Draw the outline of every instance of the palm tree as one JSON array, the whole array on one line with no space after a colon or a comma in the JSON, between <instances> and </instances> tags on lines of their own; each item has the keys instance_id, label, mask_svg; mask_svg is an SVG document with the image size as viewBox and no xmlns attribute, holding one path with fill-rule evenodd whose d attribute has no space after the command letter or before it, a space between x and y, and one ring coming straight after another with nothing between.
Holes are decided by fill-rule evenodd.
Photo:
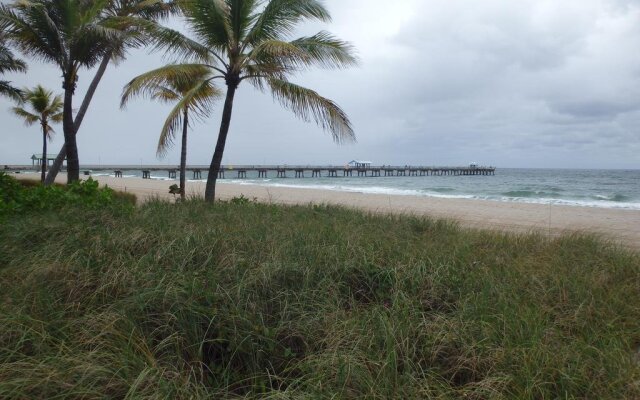
<instances>
[{"instance_id":1,"label":"palm tree","mask_svg":"<svg viewBox=\"0 0 640 400\"><path fill-rule=\"evenodd\" d=\"M32 89L26 89L22 91L23 93L20 105L12 108L12 112L17 116L23 119L26 125L30 126L38 122L42 128L43 142L43 147L41 175L41 182L44 183L47 166L47 140L52 138L54 131L50 124L51 122L56 123L62 122L63 118L63 101L61 95L54 96L53 92L46 89L40 85ZM24 104L30 105L31 111L20 106Z\"/></svg>"},{"instance_id":2,"label":"palm tree","mask_svg":"<svg viewBox=\"0 0 640 400\"><path fill-rule=\"evenodd\" d=\"M122 33L117 29L102 23L101 17L109 4L109 0L32 0L30 1L16 1L11 6L0 5L0 28L4 29L8 37L23 53L57 65L62 73L64 95L63 118L63 127L67 159L68 183L79 180L79 163L73 112L73 100L81 68L91 68L97 64L109 50L109 44L120 39Z\"/></svg>"},{"instance_id":3,"label":"palm tree","mask_svg":"<svg viewBox=\"0 0 640 400\"><path fill-rule=\"evenodd\" d=\"M22 60L15 58L11 50L5 44L6 39L4 34L0 32L0 74L3 74L7 72L26 72L27 68L26 64ZM0 94L11 98L17 101L21 100L21 91L11 85L10 81L0 80Z\"/></svg>"},{"instance_id":4,"label":"palm tree","mask_svg":"<svg viewBox=\"0 0 640 400\"><path fill-rule=\"evenodd\" d=\"M128 49L140 47L153 41L154 32L163 30L157 22L177 13L178 9L174 1L166 0L111 0L105 9L102 18L106 21L118 21L117 27L123 32L121 39L110 44L110 50L105 53L88 88L83 101L74 121L74 129L78 132L96 90L108 66L111 61L119 62L125 59ZM66 146L63 145L50 169L46 179L45 184L53 183L66 157Z\"/></svg>"},{"instance_id":5,"label":"palm tree","mask_svg":"<svg viewBox=\"0 0 640 400\"><path fill-rule=\"evenodd\" d=\"M217 142L209 170L205 194L206 201L213 201L215 197L215 188L229 130L236 91L240 84L245 80L260 91L269 91L273 97L297 116L307 121L312 119L331 134L336 142L355 140L353 129L347 115L332 101L321 96L314 91L290 82L291 75L312 66L331 68L342 68L358 64L351 45L323 31L311 36L290 40L290 35L299 23L306 20L330 21L330 15L320 0L180 0L180 5L186 21L196 38L192 40L176 32L165 33L163 44L167 50L184 56L199 57L215 74L211 79L224 79L227 90Z\"/></svg>"},{"instance_id":6,"label":"palm tree","mask_svg":"<svg viewBox=\"0 0 640 400\"><path fill-rule=\"evenodd\" d=\"M157 149L158 155L163 156L172 144L178 129L182 127L180 170L180 194L183 201L186 196L186 172L187 138L190 117L203 118L209 115L214 100L220 96L220 92L213 86L210 69L200 65L180 64L178 65L170 65L150 71L135 78L125 86L122 97L121 107L125 106L132 97L141 96L167 103L176 103L166 120L162 128Z\"/></svg>"}]
</instances>

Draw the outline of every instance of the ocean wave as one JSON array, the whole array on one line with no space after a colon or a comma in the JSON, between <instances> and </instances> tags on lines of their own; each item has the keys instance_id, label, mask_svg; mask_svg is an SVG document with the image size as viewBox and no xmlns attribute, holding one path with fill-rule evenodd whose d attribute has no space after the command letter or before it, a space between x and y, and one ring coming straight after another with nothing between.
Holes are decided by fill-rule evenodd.
<instances>
[{"instance_id":1,"label":"ocean wave","mask_svg":"<svg viewBox=\"0 0 640 400\"><path fill-rule=\"evenodd\" d=\"M622 194L616 193L615 193L611 195L597 195L593 196L594 201L595 200L599 200L615 202L628 202L633 199L628 196Z\"/></svg>"},{"instance_id":2,"label":"ocean wave","mask_svg":"<svg viewBox=\"0 0 640 400\"><path fill-rule=\"evenodd\" d=\"M506 197L529 198L552 198L556 197L561 196L561 193L557 191L532 190L531 190L516 190L512 191L502 192L501 195Z\"/></svg>"},{"instance_id":3,"label":"ocean wave","mask_svg":"<svg viewBox=\"0 0 640 400\"><path fill-rule=\"evenodd\" d=\"M481 193L470 194L455 192L465 190L446 187L423 188L419 189L391 187L380 185L363 185L350 182L320 183L309 183L302 181L265 179L230 179L226 180L218 180L218 184L253 185L268 187L276 187L321 190L396 196L410 196L429 197L447 199L473 199L489 201L572 206L640 210L640 201L627 195L616 193L608 195L592 195L587 192L583 195L560 190L549 190L558 188L551 185L536 188L535 185L520 187L516 190L498 191L493 192L489 189ZM152 176L154 180L174 181L168 178ZM188 182L206 182L206 178L196 180L188 180ZM481 188L473 187L474 191Z\"/></svg>"},{"instance_id":4,"label":"ocean wave","mask_svg":"<svg viewBox=\"0 0 640 400\"><path fill-rule=\"evenodd\" d=\"M448 193L455 192L456 190L456 189L445 187L437 187L439 188L435 188L425 189L427 190L436 191L434 192L441 193Z\"/></svg>"},{"instance_id":5,"label":"ocean wave","mask_svg":"<svg viewBox=\"0 0 640 400\"><path fill-rule=\"evenodd\" d=\"M606 208L619 209L640 210L640 202L621 202L601 200L579 200L569 199L547 198L528 198L506 197L495 199L487 196L486 200L495 200L507 202L517 202L533 204L548 204L555 205L578 206L583 207Z\"/></svg>"},{"instance_id":6,"label":"ocean wave","mask_svg":"<svg viewBox=\"0 0 640 400\"><path fill-rule=\"evenodd\" d=\"M309 185L273 183L262 183L259 181L245 181L239 180L226 182L232 184L253 185L273 187L296 188L350 192L370 194L375 194L409 196L430 197L448 199L468 199L503 202L513 202L533 204L544 204L589 207L640 210L640 202L626 202L606 200L592 200L566 199L555 197L540 197L531 196L529 197L519 196L480 194L444 194L429 190L399 189L395 188L371 186L367 187L336 185ZM542 192L549 195L552 193Z\"/></svg>"}]
</instances>

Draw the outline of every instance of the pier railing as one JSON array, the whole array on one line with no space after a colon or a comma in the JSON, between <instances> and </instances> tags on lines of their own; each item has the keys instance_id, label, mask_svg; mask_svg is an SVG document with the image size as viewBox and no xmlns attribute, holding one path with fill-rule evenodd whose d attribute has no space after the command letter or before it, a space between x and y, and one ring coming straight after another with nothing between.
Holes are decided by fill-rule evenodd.
<instances>
[{"instance_id":1,"label":"pier railing","mask_svg":"<svg viewBox=\"0 0 640 400\"><path fill-rule=\"evenodd\" d=\"M372 166L366 168L358 167L327 165L285 165L223 165L219 173L221 179L227 178L246 179L249 172L257 173L258 179L271 177L284 178L329 177L333 178L344 177L353 177L428 176L481 176L495 175L496 168L491 166L448 167L438 166L394 166L390 165ZM156 165L121 165L117 166L99 165L84 165L81 169L85 175L89 175L93 172L111 172L117 177L123 177L123 171L141 171L142 177L146 179L151 178L151 172L167 172L168 178L176 178L179 169L177 165L160 166ZM208 166L201 166L193 165L186 168L192 175L192 179L202 179L202 173L208 171ZM21 170L32 169L31 166L5 166L5 170Z\"/></svg>"}]
</instances>

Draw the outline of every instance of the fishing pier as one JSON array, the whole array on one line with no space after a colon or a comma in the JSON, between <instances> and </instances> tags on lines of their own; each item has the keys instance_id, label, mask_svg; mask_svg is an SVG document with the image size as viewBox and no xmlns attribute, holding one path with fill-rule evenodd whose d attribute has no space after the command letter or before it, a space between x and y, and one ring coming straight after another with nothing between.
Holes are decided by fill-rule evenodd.
<instances>
[{"instance_id":1,"label":"fishing pier","mask_svg":"<svg viewBox=\"0 0 640 400\"><path fill-rule=\"evenodd\" d=\"M405 166L373 166L368 163L353 166L349 165L344 166L278 165L222 165L218 175L218 179L247 179L292 178L296 179L309 178L394 177L458 176L490 176L495 175L496 168L491 166L487 167L473 165L465 167ZM170 179L175 179L179 174L179 166L175 165L160 166L156 165L82 165L80 173L87 176L96 173L103 173L112 174L119 179L128 174L141 175L143 179L151 179L153 173L154 177L165 176ZM186 169L188 178L195 180L203 179L204 174L208 173L208 166L188 166ZM33 170L34 166L24 165L5 166L3 170Z\"/></svg>"},{"instance_id":2,"label":"fishing pier","mask_svg":"<svg viewBox=\"0 0 640 400\"><path fill-rule=\"evenodd\" d=\"M279 178L293 178L298 179L309 178L374 177L414 177L437 176L488 176L495 175L496 167L463 167L381 166L358 167L340 166L280 166L247 165L243 166L222 166L218 174L218 179L247 179L251 176L258 179ZM93 166L89 168L83 168L84 174L88 175L92 172L113 172L115 177L122 177L124 171L141 171L143 179L150 179L152 173L166 173L168 178L175 179L179 171L179 167L160 167L156 166L142 167L97 167ZM190 166L186 168L188 177L195 180L202 179L204 173L209 169L205 167L196 167Z\"/></svg>"}]
</instances>

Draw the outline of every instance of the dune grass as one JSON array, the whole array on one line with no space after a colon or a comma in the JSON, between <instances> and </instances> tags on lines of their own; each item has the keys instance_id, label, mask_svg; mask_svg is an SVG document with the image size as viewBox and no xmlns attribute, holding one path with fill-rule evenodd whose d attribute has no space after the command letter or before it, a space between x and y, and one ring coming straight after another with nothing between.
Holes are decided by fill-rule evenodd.
<instances>
[{"instance_id":1,"label":"dune grass","mask_svg":"<svg viewBox=\"0 0 640 400\"><path fill-rule=\"evenodd\" d=\"M589 236L550 238L459 229L451 222L408 217L372 215L336 207L289 207L241 202L210 205L195 201L180 204L152 202L134 210L102 210L72 208L11 216L0 226L0 399L45 398L398 398L471 399L640 398L640 256Z\"/></svg>"}]
</instances>

